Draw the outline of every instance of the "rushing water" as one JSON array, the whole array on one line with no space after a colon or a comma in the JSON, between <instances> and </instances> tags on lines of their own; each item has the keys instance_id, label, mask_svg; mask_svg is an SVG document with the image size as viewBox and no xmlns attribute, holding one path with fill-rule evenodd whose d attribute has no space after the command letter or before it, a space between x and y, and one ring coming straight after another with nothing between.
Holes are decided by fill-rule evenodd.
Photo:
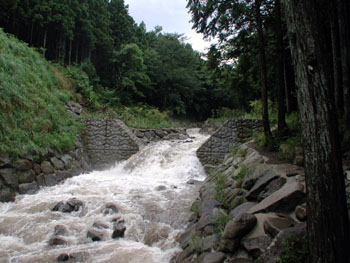
<instances>
[{"instance_id":1,"label":"rushing water","mask_svg":"<svg viewBox=\"0 0 350 263\"><path fill-rule=\"evenodd\" d=\"M204 180L204 171L195 154L196 150L207 137L193 132L191 141L163 141L148 146L125 162L120 163L110 170L104 171L97 171L68 179L62 184L40 190L37 194L18 196L16 202L0 204L0 263L40 263L57 262L57 257L61 254L74 254L78 262L105 263L156 263L169 262L175 253L179 251L179 246L176 240L185 227L190 214L189 207L196 197L198 192L198 186L187 184L190 179ZM74 197L84 202L84 208L79 211L71 213L54 212L50 210L60 201L66 201ZM54 230L56 225L65 225L69 233L63 237L68 244L50 247L48 241L54 234ZM104 230L104 241L94 242L87 236L87 232L96 221L103 223L110 228ZM112 220L118 216L125 220L126 230L124 238L112 239ZM107 203L114 203L120 211L116 214L104 214L103 212Z\"/></svg>"}]
</instances>

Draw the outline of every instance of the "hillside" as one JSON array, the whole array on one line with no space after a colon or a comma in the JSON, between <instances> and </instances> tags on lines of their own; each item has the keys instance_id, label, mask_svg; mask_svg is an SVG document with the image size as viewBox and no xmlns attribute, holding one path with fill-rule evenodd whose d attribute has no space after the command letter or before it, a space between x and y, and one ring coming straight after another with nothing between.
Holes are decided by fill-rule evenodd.
<instances>
[{"instance_id":1,"label":"hillside","mask_svg":"<svg viewBox=\"0 0 350 263\"><path fill-rule=\"evenodd\" d=\"M75 142L79 129L78 125L73 116L68 113L65 108L65 103L73 97L72 93L69 89L69 84L70 80L65 77L58 67L48 62L39 52L13 37L4 33L0 28L0 147L0 152L9 153L14 156L24 155L34 152L38 154L44 154L48 152L50 148L61 150L71 147Z\"/></svg>"}]
</instances>

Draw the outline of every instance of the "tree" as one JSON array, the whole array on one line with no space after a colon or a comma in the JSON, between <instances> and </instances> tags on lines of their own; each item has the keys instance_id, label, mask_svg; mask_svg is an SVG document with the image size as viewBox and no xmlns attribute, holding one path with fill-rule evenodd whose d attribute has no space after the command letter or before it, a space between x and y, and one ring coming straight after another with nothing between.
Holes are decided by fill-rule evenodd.
<instances>
[{"instance_id":1,"label":"tree","mask_svg":"<svg viewBox=\"0 0 350 263\"><path fill-rule=\"evenodd\" d=\"M338 128L337 113L335 108L332 57L331 35L329 31L329 18L326 12L332 9L332 1L322 0L311 0L305 1L285 0L290 44L296 75L297 91L305 154L305 168L307 191L307 209L308 213L307 226L311 263L327 263L331 262L344 263L350 262L350 251L349 247L350 241L349 222L346 204L345 190Z\"/></svg>"}]
</instances>

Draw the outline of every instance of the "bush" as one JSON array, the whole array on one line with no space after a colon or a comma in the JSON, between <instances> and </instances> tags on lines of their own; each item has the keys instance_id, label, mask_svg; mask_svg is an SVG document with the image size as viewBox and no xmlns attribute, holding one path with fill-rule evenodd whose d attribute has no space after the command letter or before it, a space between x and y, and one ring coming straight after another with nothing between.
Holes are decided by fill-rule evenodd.
<instances>
[{"instance_id":1,"label":"bush","mask_svg":"<svg viewBox=\"0 0 350 263\"><path fill-rule=\"evenodd\" d=\"M283 251L278 261L280 263L306 263L308 258L309 251L308 250L308 245L305 238L303 237L296 236L292 236L292 237L286 240L282 243L282 249Z\"/></svg>"}]
</instances>

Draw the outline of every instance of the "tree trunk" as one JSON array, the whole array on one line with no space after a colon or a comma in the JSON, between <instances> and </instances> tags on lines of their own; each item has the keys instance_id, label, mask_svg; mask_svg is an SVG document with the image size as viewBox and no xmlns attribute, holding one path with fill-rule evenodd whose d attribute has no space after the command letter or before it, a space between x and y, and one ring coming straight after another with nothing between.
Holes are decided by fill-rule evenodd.
<instances>
[{"instance_id":1,"label":"tree trunk","mask_svg":"<svg viewBox=\"0 0 350 263\"><path fill-rule=\"evenodd\" d=\"M264 132L266 140L266 145L269 145L272 137L269 122L268 107L267 88L268 84L267 83L267 71L266 64L265 47L262 22L260 10L261 4L261 0L255 0L255 12L257 28L258 35L259 55L259 59L261 79L261 91L262 109L262 113Z\"/></svg>"},{"instance_id":2,"label":"tree trunk","mask_svg":"<svg viewBox=\"0 0 350 263\"><path fill-rule=\"evenodd\" d=\"M334 87L335 101L336 109L338 113L338 117L342 117L344 112L344 95L342 83L342 73L340 53L339 36L338 16L337 13L336 3L332 3L331 15L330 19L332 48L333 67Z\"/></svg>"},{"instance_id":3,"label":"tree trunk","mask_svg":"<svg viewBox=\"0 0 350 263\"><path fill-rule=\"evenodd\" d=\"M68 65L71 65L72 49L72 41L70 38L69 45L69 50L68 61Z\"/></svg>"},{"instance_id":4,"label":"tree trunk","mask_svg":"<svg viewBox=\"0 0 350 263\"><path fill-rule=\"evenodd\" d=\"M344 98L345 122L347 129L350 129L350 56L349 52L350 42L350 34L349 29L350 25L349 8L349 3L345 0L336 0L337 6L339 27L340 44L340 48L342 71L342 78L343 84Z\"/></svg>"},{"instance_id":5,"label":"tree trunk","mask_svg":"<svg viewBox=\"0 0 350 263\"><path fill-rule=\"evenodd\" d=\"M329 10L329 0L311 0L307 1L293 0L285 0L290 44L296 75L297 91L304 144L306 184L307 188L307 209L308 213L307 222L308 238L311 263L328 263L332 262L343 263L350 263L350 243L349 222L346 201L345 188L338 130L337 115L335 110L333 92L331 47L328 46L330 35L326 30L328 21L325 14L320 10Z\"/></svg>"},{"instance_id":6,"label":"tree trunk","mask_svg":"<svg viewBox=\"0 0 350 263\"><path fill-rule=\"evenodd\" d=\"M287 127L285 120L285 102L284 77L284 54L283 39L282 28L281 13L281 9L280 0L275 0L275 14L276 36L277 40L276 45L278 56L278 61L276 65L277 71L278 98L278 131L284 131Z\"/></svg>"},{"instance_id":7,"label":"tree trunk","mask_svg":"<svg viewBox=\"0 0 350 263\"><path fill-rule=\"evenodd\" d=\"M43 48L44 48L43 52L43 56L45 56L46 50L47 35L47 29L46 27L44 33Z\"/></svg>"}]
</instances>

